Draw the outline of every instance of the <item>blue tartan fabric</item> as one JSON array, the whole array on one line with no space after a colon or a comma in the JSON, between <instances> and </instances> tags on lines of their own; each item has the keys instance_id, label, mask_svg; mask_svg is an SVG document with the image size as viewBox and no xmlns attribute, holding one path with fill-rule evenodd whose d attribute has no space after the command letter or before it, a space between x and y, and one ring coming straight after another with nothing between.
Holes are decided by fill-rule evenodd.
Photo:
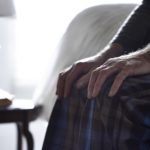
<instances>
[{"instance_id":1,"label":"blue tartan fabric","mask_svg":"<svg viewBox=\"0 0 150 150\"><path fill-rule=\"evenodd\" d=\"M130 77L125 80L117 95L112 98L107 96L114 77L109 78L104 85L99 95L94 99L87 99L86 94L86 90L78 90L74 87L71 94L67 99L59 99L57 100L50 119L45 138L43 146L43 150L150 150L150 75L141 75L143 76Z\"/></svg>"}]
</instances>

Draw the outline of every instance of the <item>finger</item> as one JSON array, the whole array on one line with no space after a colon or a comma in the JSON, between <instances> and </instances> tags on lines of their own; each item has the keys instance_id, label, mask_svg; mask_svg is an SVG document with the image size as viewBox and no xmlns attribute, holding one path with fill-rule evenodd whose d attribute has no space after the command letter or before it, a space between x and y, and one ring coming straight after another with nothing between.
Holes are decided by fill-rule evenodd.
<instances>
[{"instance_id":1,"label":"finger","mask_svg":"<svg viewBox=\"0 0 150 150\"><path fill-rule=\"evenodd\" d=\"M60 73L58 78L57 85L56 93L58 96L59 97L63 97L64 89L65 79L67 74Z\"/></svg>"},{"instance_id":2,"label":"finger","mask_svg":"<svg viewBox=\"0 0 150 150\"><path fill-rule=\"evenodd\" d=\"M67 97L70 93L73 83L78 77L82 72L82 70L80 68L74 67L68 75L67 75L64 89L64 97Z\"/></svg>"},{"instance_id":3,"label":"finger","mask_svg":"<svg viewBox=\"0 0 150 150\"><path fill-rule=\"evenodd\" d=\"M113 74L117 71L117 68L115 67L111 67L111 68L103 70L99 72L99 75L95 83L92 95L92 97L95 97L99 94L104 83L109 76Z\"/></svg>"},{"instance_id":4,"label":"finger","mask_svg":"<svg viewBox=\"0 0 150 150\"><path fill-rule=\"evenodd\" d=\"M91 72L91 74L88 86L88 95L87 95L89 99L92 98L92 93L96 80L97 80L98 72L99 71L95 70Z\"/></svg>"},{"instance_id":5,"label":"finger","mask_svg":"<svg viewBox=\"0 0 150 150\"><path fill-rule=\"evenodd\" d=\"M76 85L77 88L80 89L86 87L88 85L90 78L91 72L88 73L80 78L77 82Z\"/></svg>"},{"instance_id":6,"label":"finger","mask_svg":"<svg viewBox=\"0 0 150 150\"><path fill-rule=\"evenodd\" d=\"M129 72L128 72L124 70L120 72L116 77L113 83L109 93L108 95L111 97L115 95L118 91L124 80L129 76Z\"/></svg>"},{"instance_id":7,"label":"finger","mask_svg":"<svg viewBox=\"0 0 150 150\"><path fill-rule=\"evenodd\" d=\"M59 97L63 97L64 95L64 87L66 79L66 77L69 73L71 71L71 67L66 68L63 72L60 73L58 78L57 85L56 93Z\"/></svg>"},{"instance_id":8,"label":"finger","mask_svg":"<svg viewBox=\"0 0 150 150\"><path fill-rule=\"evenodd\" d=\"M107 77L108 76L101 74L103 73L100 73L96 81L95 80L95 84L92 92L92 97L96 97L100 91L103 84Z\"/></svg>"}]
</instances>

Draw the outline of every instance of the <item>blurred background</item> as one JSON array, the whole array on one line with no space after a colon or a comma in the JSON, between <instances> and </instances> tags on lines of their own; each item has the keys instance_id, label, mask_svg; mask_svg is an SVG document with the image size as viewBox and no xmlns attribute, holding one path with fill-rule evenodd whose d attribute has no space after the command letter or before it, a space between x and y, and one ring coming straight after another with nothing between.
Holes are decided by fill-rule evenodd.
<instances>
[{"instance_id":1,"label":"blurred background","mask_svg":"<svg viewBox=\"0 0 150 150\"><path fill-rule=\"evenodd\" d=\"M34 97L36 89L46 75L51 69L54 64L55 60L57 56L57 50L58 44L66 29L68 25L73 18L75 16L84 9L92 6L104 4L129 3L140 3L141 0L79 0L0 0L0 66L1 70L0 77L0 88L1 88L15 95L16 98L28 99L32 99ZM11 132L9 132L9 137L13 140L9 145L5 143L8 136L5 131L6 125L0 125L0 150L15 150L14 139L16 138L10 136L16 134L14 126L7 125L7 129ZM35 150L40 150L42 144L45 131L47 124L46 120L45 123L37 122L35 128L35 125L31 125L32 132L36 135L38 131L39 136L35 136L36 143L40 144L35 146ZM40 126L42 123L42 127Z\"/></svg>"}]
</instances>

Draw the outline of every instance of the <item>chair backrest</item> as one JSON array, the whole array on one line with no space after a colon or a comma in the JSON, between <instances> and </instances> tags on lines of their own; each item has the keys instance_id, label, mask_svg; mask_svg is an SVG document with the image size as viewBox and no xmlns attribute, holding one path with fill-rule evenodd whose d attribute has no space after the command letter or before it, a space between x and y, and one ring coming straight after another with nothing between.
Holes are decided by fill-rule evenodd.
<instances>
[{"instance_id":1,"label":"chair backrest","mask_svg":"<svg viewBox=\"0 0 150 150\"><path fill-rule=\"evenodd\" d=\"M75 61L95 54L105 47L115 34L121 25L130 13L135 7L137 5L133 4L118 4L116 5L101 5L88 8L88 9L84 10L75 17L70 24L67 29L61 41L59 46L57 59L54 66L52 71L47 79L45 79L45 85L40 90L40 94L37 98L43 103L44 101L44 110L43 114L48 120L56 98L55 93L57 78L60 71L66 67L70 65Z\"/></svg>"}]
</instances>

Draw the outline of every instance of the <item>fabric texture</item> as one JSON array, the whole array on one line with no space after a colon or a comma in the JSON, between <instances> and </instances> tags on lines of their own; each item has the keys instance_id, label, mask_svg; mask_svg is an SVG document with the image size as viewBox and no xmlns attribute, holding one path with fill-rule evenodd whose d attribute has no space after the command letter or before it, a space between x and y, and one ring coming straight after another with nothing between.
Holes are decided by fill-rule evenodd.
<instances>
[{"instance_id":1,"label":"fabric texture","mask_svg":"<svg viewBox=\"0 0 150 150\"><path fill-rule=\"evenodd\" d=\"M101 92L97 98L88 100L86 94L86 90L78 90L74 88L72 93L69 98L65 99L58 99L56 102L49 124L43 147L43 150L149 150L150 148L150 75L142 75L144 76L131 77L127 78L124 82L120 90L116 96L112 98L108 97L108 92L114 78L112 77L106 81Z\"/></svg>"},{"instance_id":2,"label":"fabric texture","mask_svg":"<svg viewBox=\"0 0 150 150\"><path fill-rule=\"evenodd\" d=\"M144 75L139 76L129 77L124 81L120 89L117 94L113 97L108 97L108 93L109 91L115 76L115 73L112 77L108 78L99 94L96 98L92 99L87 99L87 89L78 90L73 86L72 92L68 98L64 99L57 99L56 103L51 116L44 141L43 150L150 150L150 74ZM146 23L149 21L143 22L145 21L140 22L146 28L142 28L140 33L139 23L139 16L143 21L144 15L148 16L147 12L147 6L145 7L145 0L142 5L135 11L134 15L132 15L127 24L123 27L121 31L116 38L117 43L121 44L123 42L127 40L128 41L125 45L125 47L129 48L131 53L131 49L138 50L135 48L142 48L143 44L147 44L150 42L147 37L150 25L149 27ZM144 14L142 19L141 14ZM137 29L132 28L137 26ZM132 33L130 37L130 32ZM136 41L136 44L133 42Z\"/></svg>"},{"instance_id":3,"label":"fabric texture","mask_svg":"<svg viewBox=\"0 0 150 150\"><path fill-rule=\"evenodd\" d=\"M114 40L113 42L115 43L119 43L120 44L124 47L125 51L124 53L128 53L134 51L135 51L144 47L150 42L150 1L148 0L143 0L142 4L136 7L135 9L126 20L122 26L118 34Z\"/></svg>"}]
</instances>

